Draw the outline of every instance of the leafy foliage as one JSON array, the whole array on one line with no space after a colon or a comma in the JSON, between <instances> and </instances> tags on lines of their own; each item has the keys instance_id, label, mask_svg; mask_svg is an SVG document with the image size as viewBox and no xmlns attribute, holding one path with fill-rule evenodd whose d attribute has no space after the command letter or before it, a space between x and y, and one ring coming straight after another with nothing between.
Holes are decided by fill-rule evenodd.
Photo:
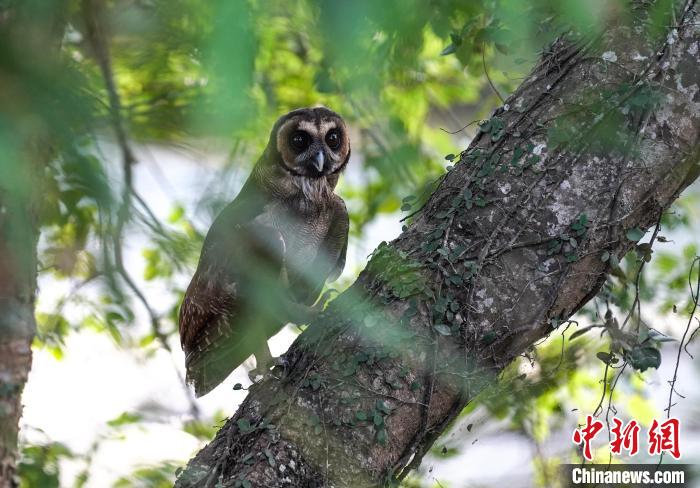
<instances>
[{"instance_id":1,"label":"leafy foliage","mask_svg":"<svg viewBox=\"0 0 700 488\"><path fill-rule=\"evenodd\" d=\"M57 442L53 442L48 444L26 447L23 452L23 459L19 467L19 471L21 476L22 487L30 488L35 487L58 488L60 480L59 477L60 472L59 461L63 459L69 459L74 457L73 453L63 444Z\"/></svg>"}]
</instances>

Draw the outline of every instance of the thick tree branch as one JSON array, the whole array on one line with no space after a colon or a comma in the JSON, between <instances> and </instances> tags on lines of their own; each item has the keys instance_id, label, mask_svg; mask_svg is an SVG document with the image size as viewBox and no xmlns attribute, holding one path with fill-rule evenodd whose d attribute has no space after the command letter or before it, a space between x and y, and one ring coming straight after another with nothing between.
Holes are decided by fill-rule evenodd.
<instances>
[{"instance_id":1,"label":"thick tree branch","mask_svg":"<svg viewBox=\"0 0 700 488\"><path fill-rule=\"evenodd\" d=\"M3 164L15 177L0 182L0 488L15 487L17 482L15 478L19 419L22 411L21 396L31 366L32 356L31 345L36 329L34 317L34 300L36 285L36 247L38 235L37 216L38 203L35 188L39 183L34 176L38 170L39 164L27 164L43 152L34 147L27 148L26 160L18 154L10 154L14 159Z\"/></svg>"},{"instance_id":2,"label":"thick tree branch","mask_svg":"<svg viewBox=\"0 0 700 488\"><path fill-rule=\"evenodd\" d=\"M39 197L45 165L52 155L44 130L29 129L20 123L4 124L0 130L3 143L0 158L2 173L0 180L0 488L16 487L18 483L16 472L18 425L22 410L21 396L32 364L31 346L35 333L34 303L36 284ZM52 3L53 15L46 15L37 22L32 6L13 1L0 4L0 41L6 57L19 50L34 63L53 66L65 23L62 0ZM11 69L6 72L0 71L0 82L5 88L0 96L0 104L4 107L3 120L26 120L26 112L22 112L31 96L25 91L26 87L12 78L16 74ZM7 103L10 99L24 101L19 104Z\"/></svg>"},{"instance_id":3,"label":"thick tree branch","mask_svg":"<svg viewBox=\"0 0 700 488\"><path fill-rule=\"evenodd\" d=\"M176 486L371 486L404 476L470 400L492 381L505 366L549 333L595 296L615 262L635 245L627 238L630 228L648 229L700 172L699 152L700 126L700 25L692 2L685 6L673 31L662 41L647 39L645 25L611 27L597 40L585 43L565 38L555 43L515 93L494 114L443 181L409 228L389 245L381 246L355 284L331 304L326 314L299 337L286 356L291 366L254 386L236 414L182 472ZM635 21L643 23L644 11L635 12Z\"/></svg>"}]
</instances>

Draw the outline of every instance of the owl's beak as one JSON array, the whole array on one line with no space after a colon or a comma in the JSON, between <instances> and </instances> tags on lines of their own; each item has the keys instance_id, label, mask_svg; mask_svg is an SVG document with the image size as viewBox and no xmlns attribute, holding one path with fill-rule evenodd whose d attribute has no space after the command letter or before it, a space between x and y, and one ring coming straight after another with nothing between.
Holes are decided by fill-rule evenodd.
<instances>
[{"instance_id":1,"label":"owl's beak","mask_svg":"<svg viewBox=\"0 0 700 488\"><path fill-rule=\"evenodd\" d=\"M323 151L319 151L316 156L313 163L314 167L316 168L318 172L322 172L323 171L324 163L324 156Z\"/></svg>"}]
</instances>

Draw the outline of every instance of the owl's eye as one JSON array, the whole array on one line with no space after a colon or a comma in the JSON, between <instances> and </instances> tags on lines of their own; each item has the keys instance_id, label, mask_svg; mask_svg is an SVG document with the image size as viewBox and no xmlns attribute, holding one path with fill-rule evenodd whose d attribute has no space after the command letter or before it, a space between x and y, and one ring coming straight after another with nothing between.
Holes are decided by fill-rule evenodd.
<instances>
[{"instance_id":1,"label":"owl's eye","mask_svg":"<svg viewBox=\"0 0 700 488\"><path fill-rule=\"evenodd\" d=\"M305 149L309 146L310 142L310 137L306 132L302 131L295 131L290 138L290 142L293 147L298 150L301 151Z\"/></svg>"},{"instance_id":2,"label":"owl's eye","mask_svg":"<svg viewBox=\"0 0 700 488\"><path fill-rule=\"evenodd\" d=\"M327 144L331 149L336 150L340 145L341 140L340 139L340 134L338 130L332 129L326 134L325 140Z\"/></svg>"}]
</instances>

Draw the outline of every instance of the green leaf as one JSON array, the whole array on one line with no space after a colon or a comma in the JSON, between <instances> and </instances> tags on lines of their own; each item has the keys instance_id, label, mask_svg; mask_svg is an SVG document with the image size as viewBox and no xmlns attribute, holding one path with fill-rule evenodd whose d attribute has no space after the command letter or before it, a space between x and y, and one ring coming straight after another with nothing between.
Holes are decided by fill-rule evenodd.
<instances>
[{"instance_id":1,"label":"green leaf","mask_svg":"<svg viewBox=\"0 0 700 488\"><path fill-rule=\"evenodd\" d=\"M438 324L434 326L434 329L440 334L444 336L451 336L451 332L450 327L444 324Z\"/></svg>"},{"instance_id":2,"label":"green leaf","mask_svg":"<svg viewBox=\"0 0 700 488\"><path fill-rule=\"evenodd\" d=\"M516 147L513 152L511 163L512 166L517 166L517 164L520 159L525 153L525 151L520 147Z\"/></svg>"},{"instance_id":3,"label":"green leaf","mask_svg":"<svg viewBox=\"0 0 700 488\"><path fill-rule=\"evenodd\" d=\"M247 419L243 418L242 418L237 421L237 425L241 433L247 433L251 431L252 427L250 423Z\"/></svg>"},{"instance_id":4,"label":"green leaf","mask_svg":"<svg viewBox=\"0 0 700 488\"><path fill-rule=\"evenodd\" d=\"M376 403L376 409L382 412L387 415L391 413L391 409L385 402L381 400L377 400Z\"/></svg>"},{"instance_id":5,"label":"green leaf","mask_svg":"<svg viewBox=\"0 0 700 488\"><path fill-rule=\"evenodd\" d=\"M139 422L143 418L141 415L129 412L125 412L113 419L108 421L107 424L111 427L118 427Z\"/></svg>"},{"instance_id":6,"label":"green leaf","mask_svg":"<svg viewBox=\"0 0 700 488\"><path fill-rule=\"evenodd\" d=\"M495 332L493 331L488 331L483 335L482 340L484 344L489 345L496 341L497 336Z\"/></svg>"},{"instance_id":7,"label":"green leaf","mask_svg":"<svg viewBox=\"0 0 700 488\"><path fill-rule=\"evenodd\" d=\"M359 410L361 411L356 411L355 414L356 419L362 421L366 421L368 417L367 418L367 414L365 411Z\"/></svg>"},{"instance_id":8,"label":"green leaf","mask_svg":"<svg viewBox=\"0 0 700 488\"><path fill-rule=\"evenodd\" d=\"M636 242L638 241L644 236L645 232L639 228L635 227L630 229L626 232L626 237L631 241Z\"/></svg>"},{"instance_id":9,"label":"green leaf","mask_svg":"<svg viewBox=\"0 0 700 488\"><path fill-rule=\"evenodd\" d=\"M376 440L379 444L384 445L386 444L387 440L387 432L385 428L379 428L381 429L377 430L376 436Z\"/></svg>"},{"instance_id":10,"label":"green leaf","mask_svg":"<svg viewBox=\"0 0 700 488\"><path fill-rule=\"evenodd\" d=\"M572 334L569 339L570 340L574 340L574 339L583 335L591 330L596 327L597 327L597 325L594 325L585 327L579 329Z\"/></svg>"},{"instance_id":11,"label":"green leaf","mask_svg":"<svg viewBox=\"0 0 700 488\"><path fill-rule=\"evenodd\" d=\"M576 253L568 253L564 255L567 262L568 263L572 263L577 261L578 259L578 257Z\"/></svg>"},{"instance_id":12,"label":"green leaf","mask_svg":"<svg viewBox=\"0 0 700 488\"><path fill-rule=\"evenodd\" d=\"M175 223L177 222L184 217L185 210L183 206L179 205L175 205L175 206L172 210L167 219L169 223Z\"/></svg>"},{"instance_id":13,"label":"green leaf","mask_svg":"<svg viewBox=\"0 0 700 488\"><path fill-rule=\"evenodd\" d=\"M451 43L443 49L440 53L440 55L445 56L456 52L456 47L455 45Z\"/></svg>"},{"instance_id":14,"label":"green leaf","mask_svg":"<svg viewBox=\"0 0 700 488\"><path fill-rule=\"evenodd\" d=\"M648 339L658 343L669 342L677 342L677 339L663 334L659 332L654 329L649 329L648 334Z\"/></svg>"},{"instance_id":15,"label":"green leaf","mask_svg":"<svg viewBox=\"0 0 700 488\"><path fill-rule=\"evenodd\" d=\"M659 350L651 346L638 346L630 351L626 351L626 356L628 361L633 368L643 373L646 369L651 368L658 369L661 363L661 355Z\"/></svg>"},{"instance_id":16,"label":"green leaf","mask_svg":"<svg viewBox=\"0 0 700 488\"><path fill-rule=\"evenodd\" d=\"M602 351L596 353L596 357L603 362L608 365L614 364L618 362L618 360L615 356L614 354Z\"/></svg>"},{"instance_id":17,"label":"green leaf","mask_svg":"<svg viewBox=\"0 0 700 488\"><path fill-rule=\"evenodd\" d=\"M479 123L479 127L481 131L481 132L488 133L492 130L492 124L491 120L484 120Z\"/></svg>"},{"instance_id":18,"label":"green leaf","mask_svg":"<svg viewBox=\"0 0 700 488\"><path fill-rule=\"evenodd\" d=\"M276 467L276 461L273 454L269 449L265 449L264 452L265 456L267 457L268 463L272 468Z\"/></svg>"}]
</instances>

